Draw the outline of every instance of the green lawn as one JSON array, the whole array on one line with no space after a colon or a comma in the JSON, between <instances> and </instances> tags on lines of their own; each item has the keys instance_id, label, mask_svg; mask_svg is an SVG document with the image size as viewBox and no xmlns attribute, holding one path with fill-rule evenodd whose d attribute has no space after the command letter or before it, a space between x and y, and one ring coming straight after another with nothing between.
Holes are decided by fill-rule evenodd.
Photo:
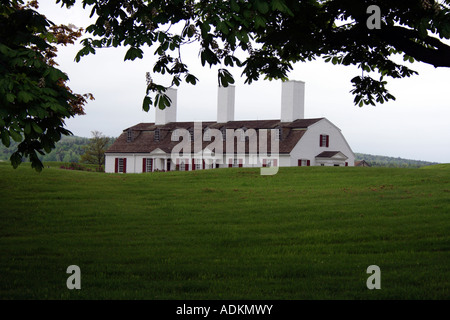
<instances>
[{"instance_id":1,"label":"green lawn","mask_svg":"<svg viewBox=\"0 0 450 320\"><path fill-rule=\"evenodd\" d=\"M261 176L258 169L221 169L191 172L178 172L123 175L64 170L52 165L39 174L24 164L14 171L8 163L0 163L0 299L446 299L450 298L450 165L425 169L317 167L281 168L275 176ZM381 290L369 290L366 285L368 265L378 265L381 270ZM81 270L81 290L67 290L68 265L78 265Z\"/></svg>"}]
</instances>

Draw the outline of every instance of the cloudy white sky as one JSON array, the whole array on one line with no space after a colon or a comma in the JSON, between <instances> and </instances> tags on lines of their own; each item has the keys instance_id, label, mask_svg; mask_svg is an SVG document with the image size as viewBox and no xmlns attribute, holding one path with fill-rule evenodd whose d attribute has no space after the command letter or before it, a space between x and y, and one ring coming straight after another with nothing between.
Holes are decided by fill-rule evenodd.
<instances>
[{"instance_id":1,"label":"cloudy white sky","mask_svg":"<svg viewBox=\"0 0 450 320\"><path fill-rule=\"evenodd\" d=\"M325 117L340 128L354 152L364 153L438 162L450 162L450 69L434 67L416 62L411 66L419 75L400 80L388 80L388 89L398 100L375 106L356 107L353 103L354 98L349 92L352 88L350 80L361 72L355 68L336 66L320 61L296 64L289 76L291 80L306 81L305 118ZM69 85L75 93L92 93L96 98L85 107L86 114L66 121L67 128L76 136L90 137L93 130L99 131L108 136L116 137L126 128L141 122L154 122L154 108L147 113L141 110L146 87L145 73L152 70L155 60L152 55L153 49L145 50L144 59L124 62L125 48L97 50L96 54L85 57L78 63L74 62L74 58L81 45L60 48L57 61L60 65L60 69L68 74L70 79ZM178 90L177 121L215 121L217 98L217 69L201 68L196 48L189 48L184 53L185 61L200 81L196 86L182 84ZM240 76L241 70L231 70L236 80L235 120L266 119L280 119L281 81L261 81L246 86ZM40 11L56 24L72 24L83 28L90 24L89 15L90 11L77 7L68 10L57 5L51 0L40 1Z\"/></svg>"}]
</instances>

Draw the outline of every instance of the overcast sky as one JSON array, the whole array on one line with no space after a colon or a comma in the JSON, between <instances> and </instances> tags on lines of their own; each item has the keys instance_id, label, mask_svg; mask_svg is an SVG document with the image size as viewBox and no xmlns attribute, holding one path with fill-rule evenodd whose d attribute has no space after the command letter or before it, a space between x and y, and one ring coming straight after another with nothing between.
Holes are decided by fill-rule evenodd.
<instances>
[{"instance_id":1,"label":"overcast sky","mask_svg":"<svg viewBox=\"0 0 450 320\"><path fill-rule=\"evenodd\" d=\"M350 80L361 73L357 68L337 66L319 61L296 64L289 76L290 80L301 80L306 83L305 102L305 118L325 117L339 127L354 152L364 153L438 162L450 162L450 69L434 67L418 62L411 65L412 69L418 71L419 75L399 80L388 79L388 89L398 100L380 105L359 107L353 104L354 97L349 92L352 88ZM152 70L155 60L152 54L155 49L145 49L144 59L124 62L125 48L97 50L96 54L85 57L78 63L74 62L74 58L81 45L59 48L57 61L61 70L68 74L70 79L69 86L76 93L93 93L96 101L90 101L85 108L86 115L66 120L67 127L75 136L90 137L92 131L99 131L108 136L118 137L124 129L141 122L154 122L154 107L147 113L141 110L146 87L145 73ZM184 61L200 81L196 86L182 84L178 90L177 121L216 121L217 103L217 68L201 67L196 47L183 50ZM240 69L232 69L236 84L235 120L280 119L281 81L259 81L250 85L244 84ZM90 24L89 16L90 10L75 7L68 10L57 5L52 0L41 1L39 11L56 24L72 24L83 28ZM164 77L167 85L172 80Z\"/></svg>"}]
</instances>

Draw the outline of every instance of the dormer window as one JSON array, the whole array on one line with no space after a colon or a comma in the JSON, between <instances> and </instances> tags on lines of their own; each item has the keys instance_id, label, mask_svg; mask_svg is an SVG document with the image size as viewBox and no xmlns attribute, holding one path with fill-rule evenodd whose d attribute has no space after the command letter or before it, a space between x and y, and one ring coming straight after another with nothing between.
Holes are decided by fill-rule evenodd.
<instances>
[{"instance_id":1,"label":"dormer window","mask_svg":"<svg viewBox=\"0 0 450 320\"><path fill-rule=\"evenodd\" d=\"M275 139L276 141L280 141L282 138L282 132L281 127L278 127L274 130L276 130L275 133Z\"/></svg>"},{"instance_id":2,"label":"dormer window","mask_svg":"<svg viewBox=\"0 0 450 320\"><path fill-rule=\"evenodd\" d=\"M222 137L223 141L226 141L226 128L222 128L221 130L222 134Z\"/></svg>"},{"instance_id":3,"label":"dormer window","mask_svg":"<svg viewBox=\"0 0 450 320\"><path fill-rule=\"evenodd\" d=\"M131 129L127 131L127 142L132 142L133 138L133 132Z\"/></svg>"},{"instance_id":4,"label":"dormer window","mask_svg":"<svg viewBox=\"0 0 450 320\"><path fill-rule=\"evenodd\" d=\"M160 139L160 130L158 127L155 131L154 135L154 139L155 141L159 141Z\"/></svg>"},{"instance_id":5,"label":"dormer window","mask_svg":"<svg viewBox=\"0 0 450 320\"><path fill-rule=\"evenodd\" d=\"M172 131L171 140L172 141L178 141L179 139L178 129L176 129Z\"/></svg>"},{"instance_id":6,"label":"dormer window","mask_svg":"<svg viewBox=\"0 0 450 320\"><path fill-rule=\"evenodd\" d=\"M243 127L242 129L241 127L240 140L241 142L245 142L246 140L246 134L247 128Z\"/></svg>"},{"instance_id":7,"label":"dormer window","mask_svg":"<svg viewBox=\"0 0 450 320\"><path fill-rule=\"evenodd\" d=\"M189 130L190 136L190 140L193 141L194 141L194 129L192 128L190 129Z\"/></svg>"},{"instance_id":8,"label":"dormer window","mask_svg":"<svg viewBox=\"0 0 450 320\"><path fill-rule=\"evenodd\" d=\"M207 141L211 141L211 136L210 129L208 128L206 128L204 132L204 140Z\"/></svg>"}]
</instances>

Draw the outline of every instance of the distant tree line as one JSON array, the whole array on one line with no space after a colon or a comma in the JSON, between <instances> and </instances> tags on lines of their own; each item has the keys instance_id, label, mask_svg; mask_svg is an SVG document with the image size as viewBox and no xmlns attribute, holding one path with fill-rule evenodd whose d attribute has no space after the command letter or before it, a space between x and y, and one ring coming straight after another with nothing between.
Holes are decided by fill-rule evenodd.
<instances>
[{"instance_id":1,"label":"distant tree line","mask_svg":"<svg viewBox=\"0 0 450 320\"><path fill-rule=\"evenodd\" d=\"M355 160L358 161L364 160L369 163L373 167L380 167L413 168L417 168L425 166L437 164L436 162L432 162L416 160L405 159L398 157L392 157L377 155L366 154L360 153L355 153Z\"/></svg>"},{"instance_id":2,"label":"distant tree line","mask_svg":"<svg viewBox=\"0 0 450 320\"><path fill-rule=\"evenodd\" d=\"M87 138L74 136L63 136L61 140L56 144L56 148L48 154L39 156L40 160L44 162L55 161L59 162L76 163L82 162L89 163L96 163L92 162L86 161L86 156L89 152L88 145L94 141L95 135L91 138ZM356 161L363 160L367 162L373 167L393 167L416 168L429 165L437 164L436 162L432 162L416 160L405 159L398 157L392 157L359 153L355 153ZM9 158L16 148L17 142L11 142L11 146L8 148L0 144L0 160L9 161ZM115 138L108 138L105 149L108 149L111 144L115 141Z\"/></svg>"},{"instance_id":3,"label":"distant tree line","mask_svg":"<svg viewBox=\"0 0 450 320\"><path fill-rule=\"evenodd\" d=\"M73 136L63 136L60 141L56 143L55 148L50 153L43 155L39 155L39 159L44 162L54 161L59 162L76 163L80 162L81 157L85 154L86 148L90 143L90 139L88 138ZM10 147L8 148L0 144L0 160L9 161L11 155L16 149L18 143L12 141ZM110 138L107 146L105 147L107 148L114 142L115 138Z\"/></svg>"}]
</instances>

